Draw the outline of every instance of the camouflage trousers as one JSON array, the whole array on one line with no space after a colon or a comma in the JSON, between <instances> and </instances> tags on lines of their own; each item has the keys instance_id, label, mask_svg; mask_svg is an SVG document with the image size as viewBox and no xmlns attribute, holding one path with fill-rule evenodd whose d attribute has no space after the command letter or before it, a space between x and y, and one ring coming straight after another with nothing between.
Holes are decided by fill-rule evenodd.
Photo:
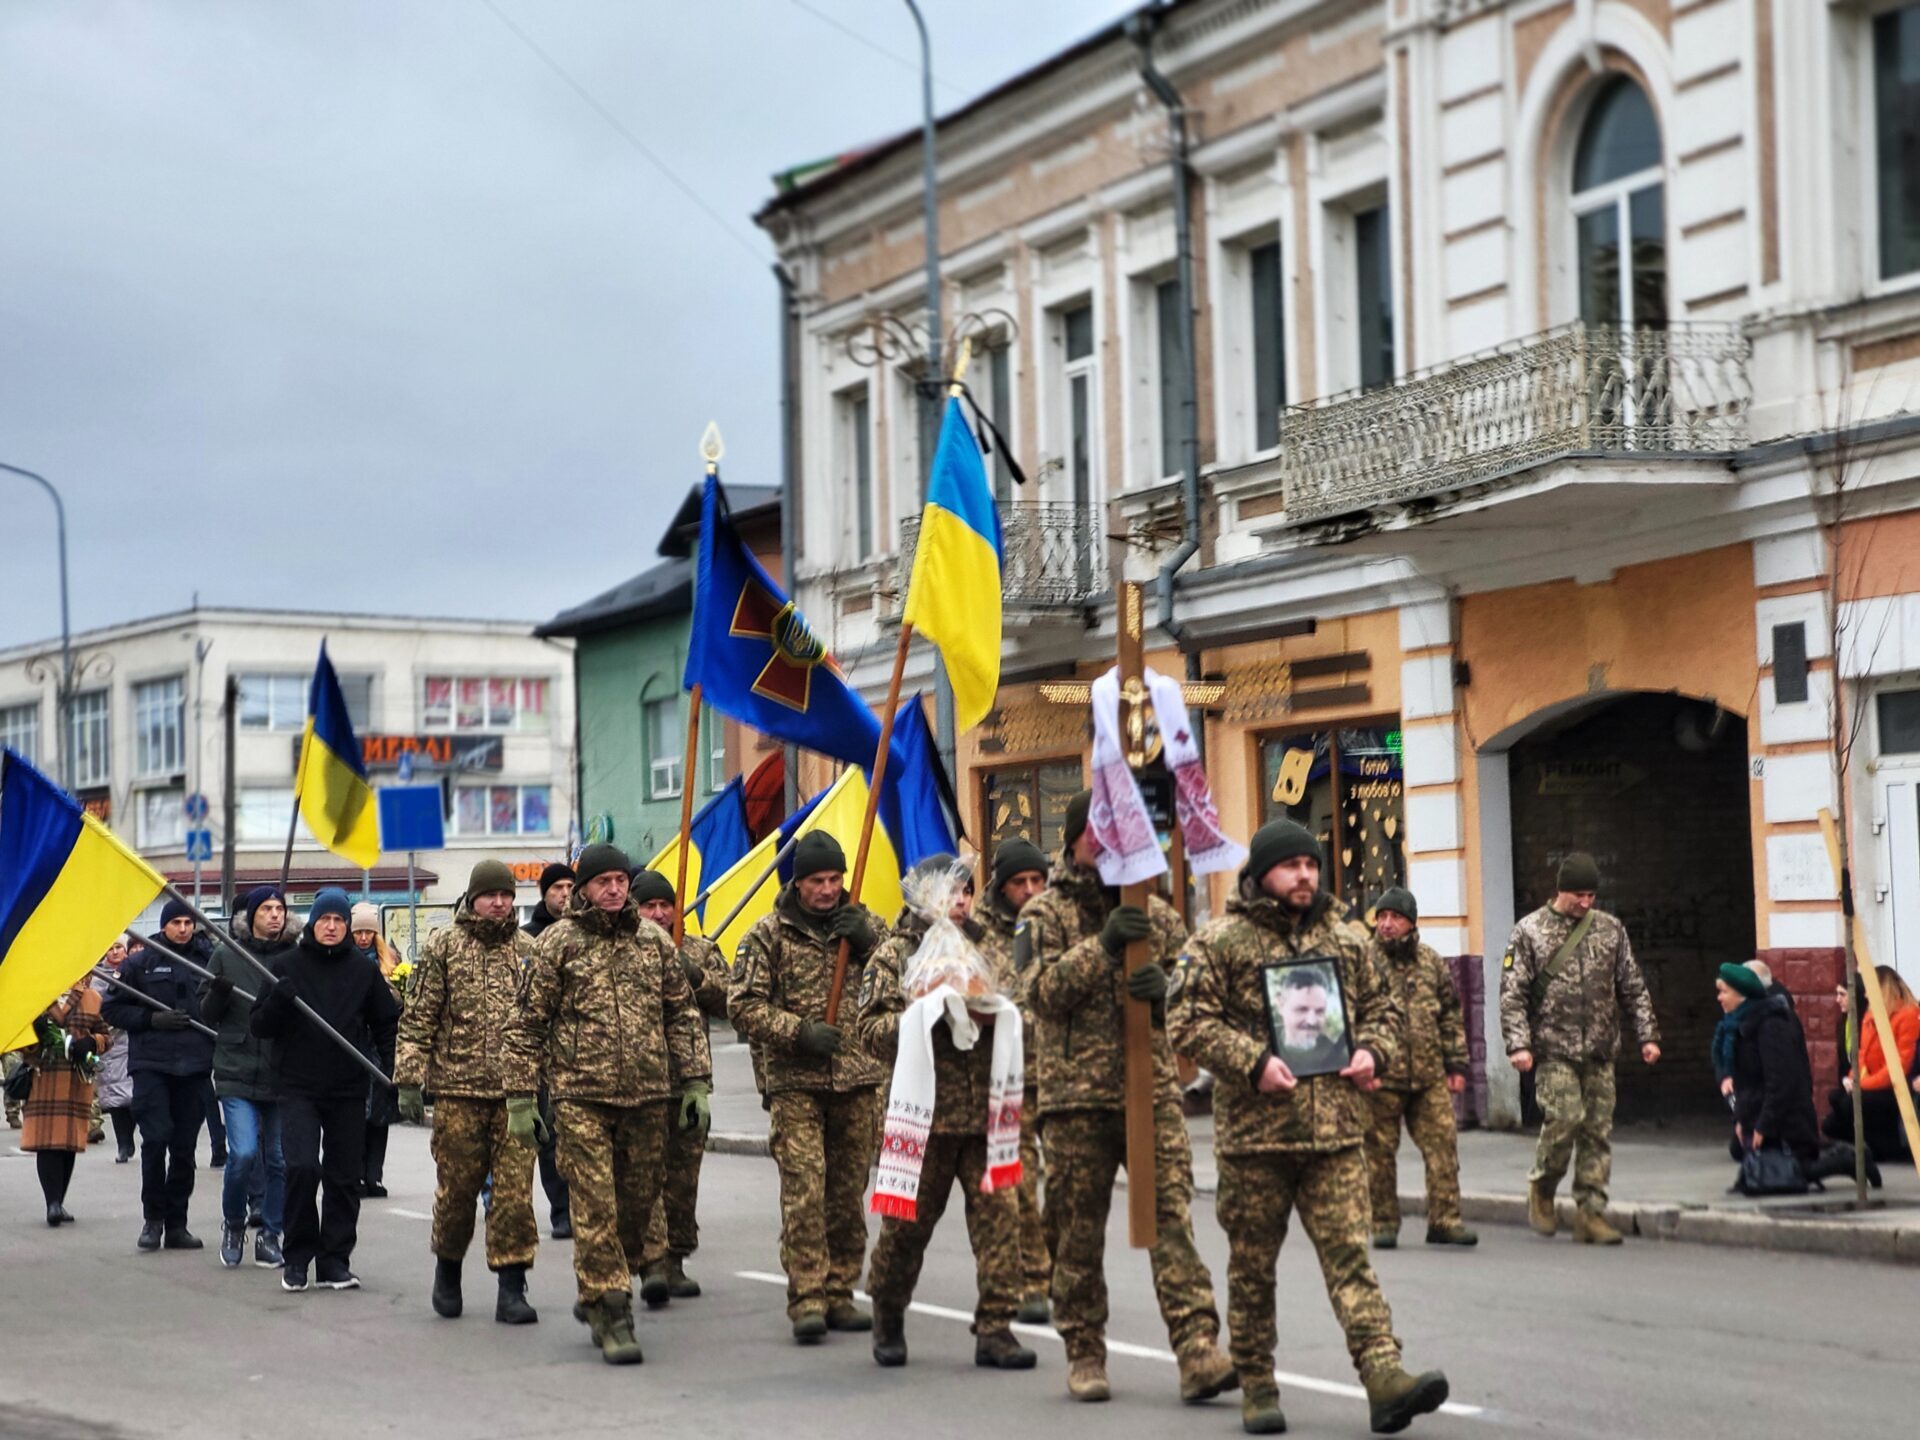
<instances>
[{"instance_id":1,"label":"camouflage trousers","mask_svg":"<svg viewBox=\"0 0 1920 1440\"><path fill-rule=\"evenodd\" d=\"M1547 1058L1538 1061L1534 1070L1536 1098L1544 1116L1530 1181L1556 1187L1573 1160L1573 1195L1576 1205L1594 1216L1605 1212L1611 1168L1610 1136L1616 1097L1615 1067L1612 1061Z\"/></svg>"},{"instance_id":2,"label":"camouflage trousers","mask_svg":"<svg viewBox=\"0 0 1920 1440\"><path fill-rule=\"evenodd\" d=\"M628 1293L644 1247L647 1226L659 1194L670 1106L664 1099L628 1107L554 1098L558 1165L570 1188L574 1259L579 1300L590 1305L607 1293Z\"/></svg>"},{"instance_id":3,"label":"camouflage trousers","mask_svg":"<svg viewBox=\"0 0 1920 1440\"><path fill-rule=\"evenodd\" d=\"M646 1237L641 1269L650 1270L666 1263L669 1257L683 1260L698 1249L697 1199L706 1138L705 1131L679 1128L677 1113L670 1116L661 1194L654 1207Z\"/></svg>"},{"instance_id":4,"label":"camouflage trousers","mask_svg":"<svg viewBox=\"0 0 1920 1440\"><path fill-rule=\"evenodd\" d=\"M431 1149L437 1176L430 1244L434 1256L456 1262L464 1258L473 1238L477 1202L487 1175L492 1174L491 1197L486 1220L486 1256L489 1270L532 1265L539 1238L531 1198L536 1149L508 1137L505 1100L437 1096L432 1117Z\"/></svg>"},{"instance_id":5,"label":"camouflage trousers","mask_svg":"<svg viewBox=\"0 0 1920 1440\"><path fill-rule=\"evenodd\" d=\"M970 1244L975 1258L977 1291L975 1333L1009 1330L1017 1312L1020 1296L1020 1248L1017 1192L1012 1190L981 1191L987 1168L985 1135L935 1134L928 1137L921 1172L915 1219L884 1218L868 1267L867 1289L876 1303L905 1308L911 1301L933 1233L943 1215L955 1183L960 1186Z\"/></svg>"},{"instance_id":6,"label":"camouflage trousers","mask_svg":"<svg viewBox=\"0 0 1920 1440\"><path fill-rule=\"evenodd\" d=\"M1392 1331L1391 1315L1369 1260L1370 1221L1366 1167L1360 1146L1335 1151L1220 1156L1216 1214L1229 1239L1228 1307L1231 1356L1245 1389L1270 1388L1274 1383L1273 1360L1277 1342L1275 1292L1277 1260L1296 1209L1319 1261L1328 1297L1344 1333L1351 1358L1363 1380L1374 1370L1399 1360L1400 1346Z\"/></svg>"},{"instance_id":7,"label":"camouflage trousers","mask_svg":"<svg viewBox=\"0 0 1920 1440\"><path fill-rule=\"evenodd\" d=\"M1371 1121L1365 1137L1364 1153L1370 1182L1372 1230L1377 1233L1397 1232L1401 1219L1397 1185L1397 1159L1402 1123L1421 1153L1424 1164L1429 1228L1458 1228L1461 1222L1457 1134L1451 1094L1441 1083L1410 1091L1378 1090L1370 1094Z\"/></svg>"},{"instance_id":8,"label":"camouflage trousers","mask_svg":"<svg viewBox=\"0 0 1920 1440\"><path fill-rule=\"evenodd\" d=\"M867 1233L862 1201L876 1150L877 1090L867 1088L844 1093L824 1091L779 1091L770 1097L770 1142L779 1173L781 1198L780 1262L788 1278L788 1315L792 1320L851 1300L865 1257Z\"/></svg>"},{"instance_id":9,"label":"camouflage trousers","mask_svg":"<svg viewBox=\"0 0 1920 1440\"><path fill-rule=\"evenodd\" d=\"M1020 1260L1023 1296L1044 1298L1050 1291L1053 1253L1057 1239L1052 1215L1043 1207L1044 1160L1040 1142L1037 1086L1029 1085L1025 1089L1021 1139L1022 1178L1017 1192Z\"/></svg>"},{"instance_id":10,"label":"camouflage trousers","mask_svg":"<svg viewBox=\"0 0 1920 1440\"><path fill-rule=\"evenodd\" d=\"M1042 1136L1050 1166L1046 1206L1057 1232L1051 1287L1055 1327L1064 1341L1070 1359L1104 1359L1109 1298L1103 1267L1107 1228L1117 1173L1125 1164L1125 1116L1120 1110L1055 1112L1042 1120ZM1157 1098L1155 1109L1156 1242L1148 1254L1160 1311L1174 1349L1181 1353L1217 1338L1220 1324L1210 1276L1196 1249L1189 1215L1193 1184L1190 1145L1177 1098L1170 1093Z\"/></svg>"},{"instance_id":11,"label":"camouflage trousers","mask_svg":"<svg viewBox=\"0 0 1920 1440\"><path fill-rule=\"evenodd\" d=\"M5 1098L4 1107L7 1124L15 1130L23 1127L23 1102L15 1100L10 1095ZM0 1077L10 1081L23 1062L17 1054L8 1053L0 1057Z\"/></svg>"}]
</instances>

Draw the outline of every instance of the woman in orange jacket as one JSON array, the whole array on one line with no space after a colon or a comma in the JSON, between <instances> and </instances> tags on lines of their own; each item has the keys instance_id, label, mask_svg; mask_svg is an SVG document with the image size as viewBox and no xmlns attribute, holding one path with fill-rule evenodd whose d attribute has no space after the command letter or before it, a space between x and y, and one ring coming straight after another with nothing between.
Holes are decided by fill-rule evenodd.
<instances>
[{"instance_id":1,"label":"woman in orange jacket","mask_svg":"<svg viewBox=\"0 0 1920 1440\"><path fill-rule=\"evenodd\" d=\"M1876 977L1891 1020L1895 1046L1890 1056L1882 1043L1879 1026L1863 1013L1861 1039L1853 1070L1829 1096L1830 1111L1822 1130L1832 1140L1854 1141L1851 1091L1858 1087L1862 1104L1862 1139L1868 1151L1869 1180L1877 1187L1880 1182L1876 1161L1905 1157L1909 1151L1892 1086L1913 1084L1920 1067L1916 1065L1916 1051L1920 1049L1920 1006L1908 985L1892 967L1877 966Z\"/></svg>"}]
</instances>

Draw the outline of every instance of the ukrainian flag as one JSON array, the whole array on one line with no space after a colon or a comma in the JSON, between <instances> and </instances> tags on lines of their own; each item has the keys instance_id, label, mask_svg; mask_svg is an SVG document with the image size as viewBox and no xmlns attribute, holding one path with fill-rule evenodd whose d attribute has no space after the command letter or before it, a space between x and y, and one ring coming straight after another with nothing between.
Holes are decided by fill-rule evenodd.
<instances>
[{"instance_id":1,"label":"ukrainian flag","mask_svg":"<svg viewBox=\"0 0 1920 1440\"><path fill-rule=\"evenodd\" d=\"M379 859L378 813L359 743L353 732L344 697L323 640L312 683L296 781L296 800L311 833L329 850L359 868L370 869Z\"/></svg>"},{"instance_id":2,"label":"ukrainian flag","mask_svg":"<svg viewBox=\"0 0 1920 1440\"><path fill-rule=\"evenodd\" d=\"M32 1022L102 956L113 941L162 891L163 878L19 755L8 748L0 758L0 1052L32 1043Z\"/></svg>"},{"instance_id":3,"label":"ukrainian flag","mask_svg":"<svg viewBox=\"0 0 1920 1440\"><path fill-rule=\"evenodd\" d=\"M992 707L999 681L1002 634L1002 531L978 445L965 421L958 399L949 398L937 446L902 619L941 649L952 686L957 730L964 732L980 722Z\"/></svg>"},{"instance_id":4,"label":"ukrainian flag","mask_svg":"<svg viewBox=\"0 0 1920 1440\"><path fill-rule=\"evenodd\" d=\"M751 847L744 802L744 780L737 776L712 798L690 822L686 893L680 897L681 904L700 893L703 874L722 876L733 867ZM673 879L677 873L679 842L678 834L648 862L646 868ZM688 932L698 934L705 904L686 914Z\"/></svg>"}]
</instances>

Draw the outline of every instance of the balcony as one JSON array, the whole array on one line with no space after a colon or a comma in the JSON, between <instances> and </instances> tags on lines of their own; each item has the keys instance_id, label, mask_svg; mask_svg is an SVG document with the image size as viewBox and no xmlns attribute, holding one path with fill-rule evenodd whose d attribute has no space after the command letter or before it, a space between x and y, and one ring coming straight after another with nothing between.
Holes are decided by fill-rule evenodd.
<instances>
[{"instance_id":1,"label":"balcony","mask_svg":"<svg viewBox=\"0 0 1920 1440\"><path fill-rule=\"evenodd\" d=\"M1297 524L1456 492L1569 456L1655 459L1726 454L1746 446L1748 434L1750 342L1737 326L1701 323L1655 329L1570 325L1399 380L1378 390L1333 396L1284 410L1280 472L1287 522Z\"/></svg>"},{"instance_id":2,"label":"balcony","mask_svg":"<svg viewBox=\"0 0 1920 1440\"><path fill-rule=\"evenodd\" d=\"M1038 619L1086 608L1109 587L1107 560L1097 509L1073 504L1014 501L1001 511L1003 547L1003 608L1009 619L1024 611ZM899 553L892 576L892 590L883 596L885 620L897 624L903 610L920 528L919 515L902 521Z\"/></svg>"}]
</instances>

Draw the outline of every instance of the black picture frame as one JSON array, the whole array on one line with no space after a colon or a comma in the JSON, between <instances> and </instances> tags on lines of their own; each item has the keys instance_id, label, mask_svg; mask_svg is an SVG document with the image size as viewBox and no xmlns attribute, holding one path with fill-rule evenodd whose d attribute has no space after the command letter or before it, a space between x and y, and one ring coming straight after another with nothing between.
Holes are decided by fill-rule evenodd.
<instances>
[{"instance_id":1,"label":"black picture frame","mask_svg":"<svg viewBox=\"0 0 1920 1440\"><path fill-rule=\"evenodd\" d=\"M1275 961L1262 967L1261 980L1270 1047L1297 1079L1340 1072L1349 1066L1354 1052L1341 958L1335 954L1314 954ZM1299 1044L1302 1022L1310 1018L1317 1018L1318 1034L1310 1046ZM1288 1025L1293 1027L1291 1043Z\"/></svg>"}]
</instances>

